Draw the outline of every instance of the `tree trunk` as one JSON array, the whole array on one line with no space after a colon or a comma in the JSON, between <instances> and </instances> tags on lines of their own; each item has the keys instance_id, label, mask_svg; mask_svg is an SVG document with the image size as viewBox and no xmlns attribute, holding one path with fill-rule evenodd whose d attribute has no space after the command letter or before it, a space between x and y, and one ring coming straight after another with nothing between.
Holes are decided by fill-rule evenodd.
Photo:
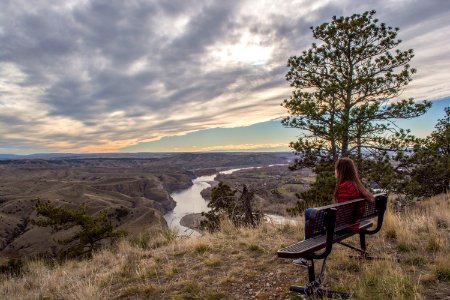
<instances>
[{"instance_id":1,"label":"tree trunk","mask_svg":"<svg viewBox=\"0 0 450 300\"><path fill-rule=\"evenodd\" d=\"M251 206L251 198L250 193L246 185L244 185L243 188L242 194L242 198L245 214L245 222L248 226L249 224L254 227L256 226L256 225L254 221L253 214Z\"/></svg>"},{"instance_id":2,"label":"tree trunk","mask_svg":"<svg viewBox=\"0 0 450 300\"><path fill-rule=\"evenodd\" d=\"M349 136L349 118L350 110L349 105L346 104L346 105L344 113L342 119L343 127L342 144L341 155L342 157L346 157L348 156ZM349 101L347 102L351 101L346 99L346 102Z\"/></svg>"},{"instance_id":3,"label":"tree trunk","mask_svg":"<svg viewBox=\"0 0 450 300\"><path fill-rule=\"evenodd\" d=\"M339 158L337 152L336 142L334 138L333 139L331 143L332 144L331 146L332 154L333 162L336 162L338 159Z\"/></svg>"},{"instance_id":4,"label":"tree trunk","mask_svg":"<svg viewBox=\"0 0 450 300\"><path fill-rule=\"evenodd\" d=\"M357 158L356 162L358 170L361 172L362 170L362 157L361 140L361 135L358 129L357 136Z\"/></svg>"},{"instance_id":5,"label":"tree trunk","mask_svg":"<svg viewBox=\"0 0 450 300\"><path fill-rule=\"evenodd\" d=\"M359 125L357 129L357 142L357 155L358 161L359 163L362 159L362 148L361 141L362 129Z\"/></svg>"},{"instance_id":6,"label":"tree trunk","mask_svg":"<svg viewBox=\"0 0 450 300\"><path fill-rule=\"evenodd\" d=\"M348 156L349 138L350 114L351 105L352 87L353 68L351 52L351 32L348 38L347 51L346 56L347 54L348 66L346 88L346 96L344 100L345 101L344 106L344 111L342 119L343 125L342 151L341 156L346 157Z\"/></svg>"},{"instance_id":7,"label":"tree trunk","mask_svg":"<svg viewBox=\"0 0 450 300\"><path fill-rule=\"evenodd\" d=\"M334 95L332 97L332 107L330 115L330 127L329 132L331 139L331 150L332 154L333 162L336 162L338 160L339 156L337 152L336 140L335 123L336 102L336 99Z\"/></svg>"}]
</instances>

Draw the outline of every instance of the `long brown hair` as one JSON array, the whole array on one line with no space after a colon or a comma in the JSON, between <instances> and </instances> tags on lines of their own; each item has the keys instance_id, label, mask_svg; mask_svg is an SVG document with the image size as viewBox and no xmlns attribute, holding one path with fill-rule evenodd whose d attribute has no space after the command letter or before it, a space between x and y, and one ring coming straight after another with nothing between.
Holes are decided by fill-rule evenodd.
<instances>
[{"instance_id":1,"label":"long brown hair","mask_svg":"<svg viewBox=\"0 0 450 300\"><path fill-rule=\"evenodd\" d=\"M336 181L335 198L336 196L338 187L344 182L349 180L353 182L353 183L360 193L364 198L370 201L374 201L374 196L367 190L361 182L359 178L357 169L353 161L350 158L344 157L337 160L335 165L336 175Z\"/></svg>"}]
</instances>

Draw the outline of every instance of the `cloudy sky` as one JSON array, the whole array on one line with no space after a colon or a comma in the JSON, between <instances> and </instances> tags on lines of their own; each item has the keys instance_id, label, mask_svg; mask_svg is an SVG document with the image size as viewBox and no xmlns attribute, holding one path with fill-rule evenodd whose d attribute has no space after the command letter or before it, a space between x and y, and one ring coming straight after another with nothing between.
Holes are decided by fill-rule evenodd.
<instances>
[{"instance_id":1,"label":"cloudy sky","mask_svg":"<svg viewBox=\"0 0 450 300\"><path fill-rule=\"evenodd\" d=\"M285 114L280 102L289 96L290 90L284 78L287 59L307 48L313 41L309 27L329 21L333 15L349 15L373 9L377 10L377 17L388 25L400 27L401 49L414 48L416 55L411 64L419 71L402 96L433 100L437 107L427 116L408 124L422 135L429 132L437 118L443 115L443 107L450 106L450 0L388 0L290 1L256 0L240 1L162 0L158 1L142 0L96 0L44 1L0 0L0 153L73 152L249 150L286 149L286 144L296 136L295 130L282 128L277 118Z\"/></svg>"}]
</instances>

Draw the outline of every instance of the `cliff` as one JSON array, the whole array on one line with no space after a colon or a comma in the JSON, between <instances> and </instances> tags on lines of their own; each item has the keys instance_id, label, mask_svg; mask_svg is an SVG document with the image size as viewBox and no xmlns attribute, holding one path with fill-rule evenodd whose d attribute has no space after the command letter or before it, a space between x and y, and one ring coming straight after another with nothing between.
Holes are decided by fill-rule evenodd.
<instances>
[{"instance_id":1,"label":"cliff","mask_svg":"<svg viewBox=\"0 0 450 300\"><path fill-rule=\"evenodd\" d=\"M64 206L76 208L82 205L86 205L88 213L93 214L105 210L111 218L114 226L127 231L131 236L136 235L145 230L160 230L168 226L162 216L176 205L170 195L172 191L191 186L192 173L181 169L166 169L162 174L159 168L153 168L149 167L153 160L141 162L141 165L120 160L115 160L45 161L37 160L35 161L20 161L0 166L0 177L2 181L0 185L0 256L15 257L53 256L61 250L61 246L54 241L65 236L65 231L55 232L48 228L37 227L31 224L30 220L36 218L34 207L37 201L49 201L58 206Z\"/></svg>"}]
</instances>

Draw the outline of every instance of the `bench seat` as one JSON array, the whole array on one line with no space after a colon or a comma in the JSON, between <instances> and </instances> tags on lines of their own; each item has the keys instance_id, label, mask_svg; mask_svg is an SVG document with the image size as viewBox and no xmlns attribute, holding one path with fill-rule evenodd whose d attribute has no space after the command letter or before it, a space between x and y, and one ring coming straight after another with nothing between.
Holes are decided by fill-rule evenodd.
<instances>
[{"instance_id":1,"label":"bench seat","mask_svg":"<svg viewBox=\"0 0 450 300\"><path fill-rule=\"evenodd\" d=\"M307 239L296 243L284 248L277 251L278 257L283 258L297 259L298 258L306 258L310 254L326 247L326 235L321 235L316 237ZM333 243L339 242L349 237L358 233L358 231L346 230L335 232L333 239ZM372 226L373 224L370 220L366 220L361 222L359 226L360 230L362 229L366 229Z\"/></svg>"}]
</instances>

